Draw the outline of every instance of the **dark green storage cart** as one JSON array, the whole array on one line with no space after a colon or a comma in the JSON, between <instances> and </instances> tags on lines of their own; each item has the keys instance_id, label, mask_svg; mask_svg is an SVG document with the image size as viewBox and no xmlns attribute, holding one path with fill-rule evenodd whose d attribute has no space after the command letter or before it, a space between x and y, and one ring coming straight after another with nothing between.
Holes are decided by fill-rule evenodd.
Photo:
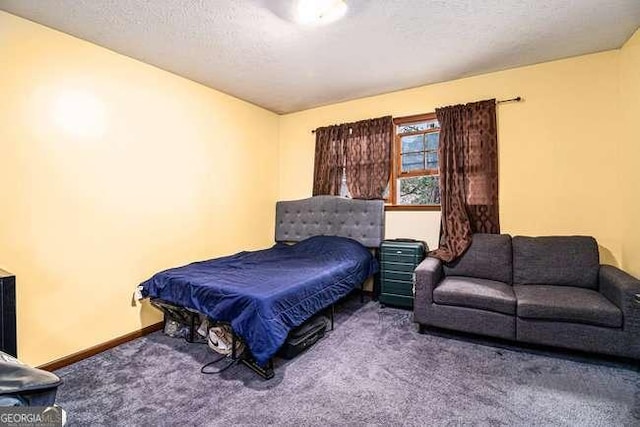
<instances>
[{"instance_id":1,"label":"dark green storage cart","mask_svg":"<svg viewBox=\"0 0 640 427\"><path fill-rule=\"evenodd\" d=\"M380 281L380 290L379 299L380 303L409 308L413 308L413 277L414 271L418 264L423 260L428 249L423 242L400 239L401 240L386 240L382 242L380 249L381 264Z\"/></svg>"}]
</instances>

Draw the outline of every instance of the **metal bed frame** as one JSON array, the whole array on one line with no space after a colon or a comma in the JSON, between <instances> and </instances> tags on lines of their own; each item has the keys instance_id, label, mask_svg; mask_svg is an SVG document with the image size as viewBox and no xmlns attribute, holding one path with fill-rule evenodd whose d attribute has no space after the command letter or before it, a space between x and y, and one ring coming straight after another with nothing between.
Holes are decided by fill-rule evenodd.
<instances>
[{"instance_id":1,"label":"metal bed frame","mask_svg":"<svg viewBox=\"0 0 640 427\"><path fill-rule=\"evenodd\" d=\"M237 342L243 340L232 331L232 351L230 355L220 355L220 357L204 365L200 372L211 374L219 374L238 362L243 364L251 369L267 381L275 376L274 369L273 358L269 359L266 366L262 366L255 361L250 355L249 350L245 347L244 353L236 354ZM201 314L198 312L189 308L179 307L161 300L163 305L168 305L177 308L185 310L189 312L189 333L186 341L190 343L197 343L196 338L198 323ZM321 311L328 311L330 323L330 331L334 331L335 304L331 304L328 308ZM230 359L228 364L216 371L205 371L206 366L207 367L226 359ZM168 315L164 311L164 324L166 325ZM361 288L360 299L363 303L363 294ZM225 322L217 322L221 324L231 325Z\"/></svg>"}]
</instances>

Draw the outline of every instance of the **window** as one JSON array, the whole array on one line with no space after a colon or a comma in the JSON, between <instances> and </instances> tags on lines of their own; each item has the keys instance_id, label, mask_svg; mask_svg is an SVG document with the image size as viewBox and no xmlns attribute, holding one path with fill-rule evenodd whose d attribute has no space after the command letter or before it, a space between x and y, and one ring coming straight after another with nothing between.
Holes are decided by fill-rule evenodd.
<instances>
[{"instance_id":1,"label":"window","mask_svg":"<svg viewBox=\"0 0 640 427\"><path fill-rule=\"evenodd\" d=\"M440 132L439 124L434 113L424 115L407 117L394 119L395 133L391 179L389 190L389 202L391 206L409 206L426 209L433 208L438 209L440 204L438 147Z\"/></svg>"},{"instance_id":2,"label":"window","mask_svg":"<svg viewBox=\"0 0 640 427\"><path fill-rule=\"evenodd\" d=\"M341 184L339 192L339 196L349 198L351 198L348 188L346 180L346 168L342 166Z\"/></svg>"}]
</instances>

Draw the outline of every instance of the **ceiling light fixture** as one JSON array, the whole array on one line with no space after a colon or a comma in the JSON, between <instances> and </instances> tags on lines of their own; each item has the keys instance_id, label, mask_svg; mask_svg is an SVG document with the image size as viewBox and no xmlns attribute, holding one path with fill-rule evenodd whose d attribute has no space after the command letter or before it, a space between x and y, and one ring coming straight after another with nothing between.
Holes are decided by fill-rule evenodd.
<instances>
[{"instance_id":1,"label":"ceiling light fixture","mask_svg":"<svg viewBox=\"0 0 640 427\"><path fill-rule=\"evenodd\" d=\"M295 16L298 23L306 25L314 25L325 24L336 21L344 16L347 10L347 5L344 0L296 0L295 11Z\"/></svg>"}]
</instances>

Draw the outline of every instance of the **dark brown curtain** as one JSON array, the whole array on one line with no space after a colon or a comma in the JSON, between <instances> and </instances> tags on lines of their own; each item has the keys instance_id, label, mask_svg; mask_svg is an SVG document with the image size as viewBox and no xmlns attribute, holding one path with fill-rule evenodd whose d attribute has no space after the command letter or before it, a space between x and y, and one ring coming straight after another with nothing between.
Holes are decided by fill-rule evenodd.
<instances>
[{"instance_id":1,"label":"dark brown curtain","mask_svg":"<svg viewBox=\"0 0 640 427\"><path fill-rule=\"evenodd\" d=\"M315 130L316 140L314 166L313 195L339 195L340 191L343 170L345 163L345 139L348 134L349 129L344 125L336 125L319 128Z\"/></svg>"},{"instance_id":2,"label":"dark brown curtain","mask_svg":"<svg viewBox=\"0 0 640 427\"><path fill-rule=\"evenodd\" d=\"M488 100L478 102L435 109L441 127L439 148L441 207L442 217L440 247L431 254L446 262L453 261L467 249L474 233L499 233L497 136L495 100Z\"/></svg>"},{"instance_id":3,"label":"dark brown curtain","mask_svg":"<svg viewBox=\"0 0 640 427\"><path fill-rule=\"evenodd\" d=\"M382 199L389 180L391 157L391 146L393 139L393 123L391 115L380 118L360 121L350 124L351 131L346 140L346 182L351 197L355 199Z\"/></svg>"},{"instance_id":4,"label":"dark brown curtain","mask_svg":"<svg viewBox=\"0 0 640 427\"><path fill-rule=\"evenodd\" d=\"M343 167L346 175L347 187L352 198L357 199L382 199L389 180L391 157L391 146L393 139L393 123L391 116L319 128L315 130L316 138L314 172L313 195L340 195Z\"/></svg>"}]
</instances>

